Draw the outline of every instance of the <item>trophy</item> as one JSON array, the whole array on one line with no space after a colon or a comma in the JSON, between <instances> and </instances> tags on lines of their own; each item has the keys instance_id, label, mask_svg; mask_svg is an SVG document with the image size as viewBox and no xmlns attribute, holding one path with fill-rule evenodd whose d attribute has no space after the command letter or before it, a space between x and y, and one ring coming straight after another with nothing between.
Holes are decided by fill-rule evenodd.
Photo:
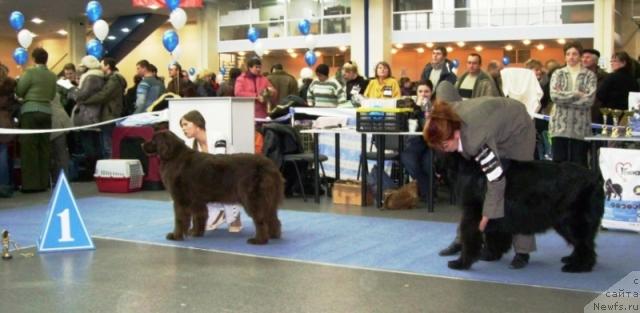
<instances>
[{"instance_id":1,"label":"trophy","mask_svg":"<svg viewBox=\"0 0 640 313\"><path fill-rule=\"evenodd\" d=\"M624 111L623 120L623 125L626 125L625 132L625 137L632 137L631 117L633 116L635 112L633 111Z\"/></svg>"},{"instance_id":2,"label":"trophy","mask_svg":"<svg viewBox=\"0 0 640 313\"><path fill-rule=\"evenodd\" d=\"M610 114L612 110L609 108L600 108L600 113L602 114L603 120L603 125L601 135L604 136L608 136L607 123L607 118L609 114Z\"/></svg>"},{"instance_id":3,"label":"trophy","mask_svg":"<svg viewBox=\"0 0 640 313\"><path fill-rule=\"evenodd\" d=\"M617 110L612 110L613 126L612 130L611 135L612 138L616 138L619 137L619 126L620 118L624 112L621 110L615 109Z\"/></svg>"},{"instance_id":4,"label":"trophy","mask_svg":"<svg viewBox=\"0 0 640 313\"><path fill-rule=\"evenodd\" d=\"M2 258L3 260L7 260L12 259L12 255L9 253L9 249L10 243L9 233L7 230L3 230L2 235Z\"/></svg>"}]
</instances>

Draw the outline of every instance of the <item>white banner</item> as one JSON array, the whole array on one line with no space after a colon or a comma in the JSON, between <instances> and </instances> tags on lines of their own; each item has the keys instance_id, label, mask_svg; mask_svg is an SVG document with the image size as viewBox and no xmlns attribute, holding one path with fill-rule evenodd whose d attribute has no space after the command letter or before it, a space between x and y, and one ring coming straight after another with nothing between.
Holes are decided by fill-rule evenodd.
<instances>
[{"instance_id":1,"label":"white banner","mask_svg":"<svg viewBox=\"0 0 640 313\"><path fill-rule=\"evenodd\" d=\"M602 226L607 228L640 231L640 150L629 149L601 148L600 151L599 164L605 183L605 192L606 196L605 205L605 213L602 222Z\"/></svg>"}]
</instances>

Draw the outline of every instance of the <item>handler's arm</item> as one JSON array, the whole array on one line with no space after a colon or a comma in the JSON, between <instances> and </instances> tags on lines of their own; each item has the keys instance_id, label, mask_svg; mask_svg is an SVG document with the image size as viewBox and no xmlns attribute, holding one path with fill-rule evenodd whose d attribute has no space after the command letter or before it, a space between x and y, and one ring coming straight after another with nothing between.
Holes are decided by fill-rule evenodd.
<instances>
[{"instance_id":1,"label":"handler's arm","mask_svg":"<svg viewBox=\"0 0 640 313\"><path fill-rule=\"evenodd\" d=\"M492 219L504 217L504 194L506 183L504 176L504 171L497 153L489 145L485 145L478 155L476 155L475 159L479 164L482 170L485 174L488 181L487 186L487 191L485 195L485 199L483 205L483 216Z\"/></svg>"}]
</instances>

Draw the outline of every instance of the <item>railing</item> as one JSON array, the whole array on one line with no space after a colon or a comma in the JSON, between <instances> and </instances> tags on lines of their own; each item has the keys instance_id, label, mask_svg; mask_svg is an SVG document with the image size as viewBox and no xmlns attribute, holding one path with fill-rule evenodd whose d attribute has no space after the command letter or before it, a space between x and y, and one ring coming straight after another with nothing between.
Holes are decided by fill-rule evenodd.
<instances>
[{"instance_id":1,"label":"railing","mask_svg":"<svg viewBox=\"0 0 640 313\"><path fill-rule=\"evenodd\" d=\"M567 3L542 3L538 5L518 6L490 6L479 8L466 8L437 10L401 11L392 14L393 31L414 31L440 29L500 27L511 26L554 25L585 23L592 23L594 16L594 5L593 0Z\"/></svg>"}]
</instances>

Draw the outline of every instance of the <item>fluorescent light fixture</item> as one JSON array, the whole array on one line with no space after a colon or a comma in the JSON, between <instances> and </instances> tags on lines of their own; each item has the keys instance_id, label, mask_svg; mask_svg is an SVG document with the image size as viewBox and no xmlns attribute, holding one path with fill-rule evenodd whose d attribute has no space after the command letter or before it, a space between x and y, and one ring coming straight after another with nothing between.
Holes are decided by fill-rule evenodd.
<instances>
[{"instance_id":1,"label":"fluorescent light fixture","mask_svg":"<svg viewBox=\"0 0 640 313\"><path fill-rule=\"evenodd\" d=\"M544 44L539 44L535 47L539 50L544 50L545 47Z\"/></svg>"},{"instance_id":2,"label":"fluorescent light fixture","mask_svg":"<svg viewBox=\"0 0 640 313\"><path fill-rule=\"evenodd\" d=\"M295 58L299 55L296 53L290 53L290 57L293 58Z\"/></svg>"},{"instance_id":3,"label":"fluorescent light fixture","mask_svg":"<svg viewBox=\"0 0 640 313\"><path fill-rule=\"evenodd\" d=\"M395 44L395 46L397 49L401 49L405 46L402 44Z\"/></svg>"},{"instance_id":4,"label":"fluorescent light fixture","mask_svg":"<svg viewBox=\"0 0 640 313\"><path fill-rule=\"evenodd\" d=\"M451 52L453 51L453 48L449 46L447 48L446 46L446 51L450 53Z\"/></svg>"},{"instance_id":5,"label":"fluorescent light fixture","mask_svg":"<svg viewBox=\"0 0 640 313\"><path fill-rule=\"evenodd\" d=\"M339 51L344 52L348 49L346 46L340 46L339 49Z\"/></svg>"},{"instance_id":6,"label":"fluorescent light fixture","mask_svg":"<svg viewBox=\"0 0 640 313\"><path fill-rule=\"evenodd\" d=\"M37 17L35 17L30 21L36 24L40 24L44 22L45 21Z\"/></svg>"},{"instance_id":7,"label":"fluorescent light fixture","mask_svg":"<svg viewBox=\"0 0 640 313\"><path fill-rule=\"evenodd\" d=\"M316 57L318 57L322 56L322 53L319 51L315 51L314 53Z\"/></svg>"},{"instance_id":8,"label":"fluorescent light fixture","mask_svg":"<svg viewBox=\"0 0 640 313\"><path fill-rule=\"evenodd\" d=\"M269 55L270 54L270 50L264 50L263 53L263 55Z\"/></svg>"},{"instance_id":9,"label":"fluorescent light fixture","mask_svg":"<svg viewBox=\"0 0 640 313\"><path fill-rule=\"evenodd\" d=\"M475 47L475 49L474 47L475 51L480 52L483 50L483 47L479 45Z\"/></svg>"},{"instance_id":10,"label":"fluorescent light fixture","mask_svg":"<svg viewBox=\"0 0 640 313\"><path fill-rule=\"evenodd\" d=\"M507 45L506 45L504 49L507 51L511 51L513 50L513 46L509 44Z\"/></svg>"},{"instance_id":11,"label":"fluorescent light fixture","mask_svg":"<svg viewBox=\"0 0 640 313\"><path fill-rule=\"evenodd\" d=\"M390 54L395 54L399 51L395 48L392 48L390 52L392 53Z\"/></svg>"},{"instance_id":12,"label":"fluorescent light fixture","mask_svg":"<svg viewBox=\"0 0 640 313\"><path fill-rule=\"evenodd\" d=\"M531 41L527 39L526 39L522 41L524 45L530 45L531 43Z\"/></svg>"},{"instance_id":13,"label":"fluorescent light fixture","mask_svg":"<svg viewBox=\"0 0 640 313\"><path fill-rule=\"evenodd\" d=\"M110 40L114 40L117 38L115 36L111 35L110 35L106 38Z\"/></svg>"},{"instance_id":14,"label":"fluorescent light fixture","mask_svg":"<svg viewBox=\"0 0 640 313\"><path fill-rule=\"evenodd\" d=\"M461 48L465 46L465 42L461 41L460 41L456 43L458 44L457 45Z\"/></svg>"},{"instance_id":15,"label":"fluorescent light fixture","mask_svg":"<svg viewBox=\"0 0 640 313\"><path fill-rule=\"evenodd\" d=\"M290 48L285 51L288 51L286 52L290 54L294 53L294 49Z\"/></svg>"},{"instance_id":16,"label":"fluorescent light fixture","mask_svg":"<svg viewBox=\"0 0 640 313\"><path fill-rule=\"evenodd\" d=\"M415 50L419 53L420 53L420 54L425 52L424 48L420 47Z\"/></svg>"},{"instance_id":17,"label":"fluorescent light fixture","mask_svg":"<svg viewBox=\"0 0 640 313\"><path fill-rule=\"evenodd\" d=\"M145 19L143 18L139 18L135 21L137 21L137 23L141 24L145 22Z\"/></svg>"},{"instance_id":18,"label":"fluorescent light fixture","mask_svg":"<svg viewBox=\"0 0 640 313\"><path fill-rule=\"evenodd\" d=\"M564 45L566 42L566 40L562 38L561 39L557 39L557 42L560 44Z\"/></svg>"},{"instance_id":19,"label":"fluorescent light fixture","mask_svg":"<svg viewBox=\"0 0 640 313\"><path fill-rule=\"evenodd\" d=\"M246 54L246 52L242 51L238 52L238 55L241 56L245 56Z\"/></svg>"},{"instance_id":20,"label":"fluorescent light fixture","mask_svg":"<svg viewBox=\"0 0 640 313\"><path fill-rule=\"evenodd\" d=\"M435 43L429 42L427 43L426 44L427 48L433 48L434 44Z\"/></svg>"},{"instance_id":21,"label":"fluorescent light fixture","mask_svg":"<svg viewBox=\"0 0 640 313\"><path fill-rule=\"evenodd\" d=\"M125 33L129 33L130 31L130 29L126 27L122 28L121 31Z\"/></svg>"},{"instance_id":22,"label":"fluorescent light fixture","mask_svg":"<svg viewBox=\"0 0 640 313\"><path fill-rule=\"evenodd\" d=\"M63 29L61 29L56 32L57 33L60 35L64 36L68 35L68 32L65 30Z\"/></svg>"}]
</instances>

